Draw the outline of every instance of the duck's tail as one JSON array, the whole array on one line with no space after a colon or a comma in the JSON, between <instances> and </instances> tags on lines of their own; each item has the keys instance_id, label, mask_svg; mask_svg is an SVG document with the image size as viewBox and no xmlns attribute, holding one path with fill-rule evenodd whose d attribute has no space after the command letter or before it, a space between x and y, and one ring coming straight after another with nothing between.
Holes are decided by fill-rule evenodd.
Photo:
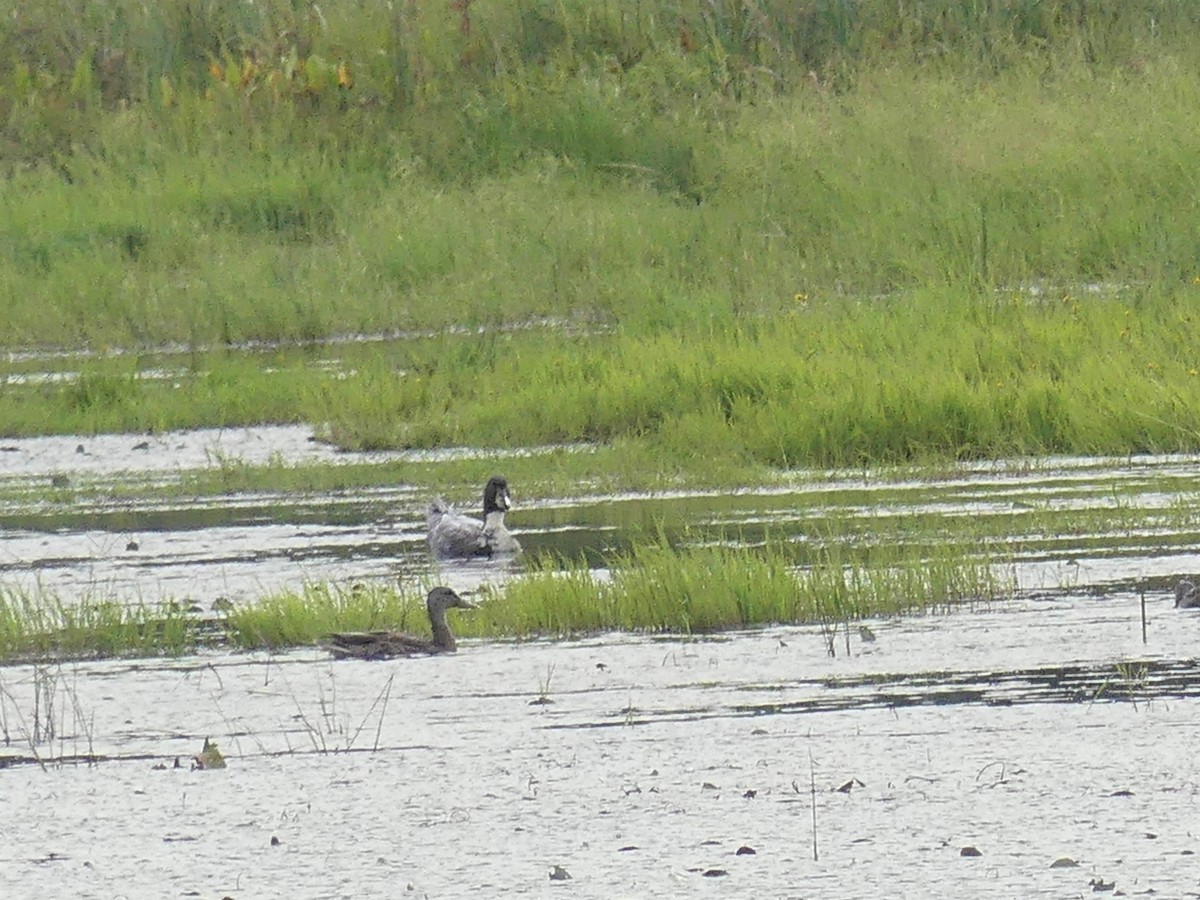
<instances>
[{"instance_id":1,"label":"duck's tail","mask_svg":"<svg viewBox=\"0 0 1200 900\"><path fill-rule=\"evenodd\" d=\"M427 524L429 528L433 528L440 520L445 515L452 513L452 509L448 503L441 497L437 497L427 506Z\"/></svg>"}]
</instances>

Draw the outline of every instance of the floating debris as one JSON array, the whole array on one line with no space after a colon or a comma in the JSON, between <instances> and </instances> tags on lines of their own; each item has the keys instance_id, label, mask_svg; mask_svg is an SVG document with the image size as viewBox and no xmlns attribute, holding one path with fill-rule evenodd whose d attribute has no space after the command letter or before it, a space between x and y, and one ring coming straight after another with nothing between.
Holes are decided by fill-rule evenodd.
<instances>
[{"instance_id":1,"label":"floating debris","mask_svg":"<svg viewBox=\"0 0 1200 900\"><path fill-rule=\"evenodd\" d=\"M46 856L29 860L38 865L44 865L55 862L68 861L70 857L51 850Z\"/></svg>"},{"instance_id":2,"label":"floating debris","mask_svg":"<svg viewBox=\"0 0 1200 900\"><path fill-rule=\"evenodd\" d=\"M226 763L215 742L206 737L202 752L193 756L193 769L207 770L212 769L222 769L226 767Z\"/></svg>"},{"instance_id":3,"label":"floating debris","mask_svg":"<svg viewBox=\"0 0 1200 900\"><path fill-rule=\"evenodd\" d=\"M1069 857L1062 857L1055 860L1049 867L1053 869L1058 868L1071 868L1078 867L1079 863L1075 860Z\"/></svg>"},{"instance_id":4,"label":"floating debris","mask_svg":"<svg viewBox=\"0 0 1200 900\"><path fill-rule=\"evenodd\" d=\"M703 877L713 878L714 877L723 877L728 875L727 870L715 868L711 868L703 871L702 873Z\"/></svg>"},{"instance_id":5,"label":"floating debris","mask_svg":"<svg viewBox=\"0 0 1200 900\"><path fill-rule=\"evenodd\" d=\"M960 856L965 857L981 857L983 854L975 846L965 846L960 851Z\"/></svg>"}]
</instances>

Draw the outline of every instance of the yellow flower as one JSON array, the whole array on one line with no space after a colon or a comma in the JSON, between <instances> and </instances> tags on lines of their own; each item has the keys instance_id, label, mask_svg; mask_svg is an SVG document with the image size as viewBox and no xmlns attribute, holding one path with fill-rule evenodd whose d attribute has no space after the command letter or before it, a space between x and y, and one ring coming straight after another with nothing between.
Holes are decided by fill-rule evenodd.
<instances>
[{"instance_id":1,"label":"yellow flower","mask_svg":"<svg viewBox=\"0 0 1200 900\"><path fill-rule=\"evenodd\" d=\"M809 299L809 295L805 292L796 292L793 298L795 303L807 303Z\"/></svg>"},{"instance_id":2,"label":"yellow flower","mask_svg":"<svg viewBox=\"0 0 1200 900\"><path fill-rule=\"evenodd\" d=\"M337 65L337 81L339 86L348 89L353 86L353 78L347 63L342 62Z\"/></svg>"}]
</instances>

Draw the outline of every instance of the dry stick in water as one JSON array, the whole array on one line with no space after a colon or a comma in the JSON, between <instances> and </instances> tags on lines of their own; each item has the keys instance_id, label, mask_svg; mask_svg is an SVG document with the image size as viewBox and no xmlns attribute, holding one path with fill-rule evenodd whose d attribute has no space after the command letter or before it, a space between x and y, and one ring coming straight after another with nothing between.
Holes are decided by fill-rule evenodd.
<instances>
[{"instance_id":1,"label":"dry stick in water","mask_svg":"<svg viewBox=\"0 0 1200 900\"><path fill-rule=\"evenodd\" d=\"M369 718L376 708L380 709L372 752L378 751L382 726L386 713L392 687L394 682L395 671L389 677L385 684L368 709L358 727L347 739L347 751L351 750L359 735L366 726Z\"/></svg>"},{"instance_id":2,"label":"dry stick in water","mask_svg":"<svg viewBox=\"0 0 1200 900\"><path fill-rule=\"evenodd\" d=\"M1143 644L1147 644L1147 622L1146 615L1145 592L1144 586L1139 586L1140 605L1141 615L1142 636Z\"/></svg>"},{"instance_id":3,"label":"dry stick in water","mask_svg":"<svg viewBox=\"0 0 1200 900\"><path fill-rule=\"evenodd\" d=\"M809 754L810 760L810 788L812 815L812 838L813 860L818 861L817 813L816 802L815 771L815 764L810 750Z\"/></svg>"}]
</instances>

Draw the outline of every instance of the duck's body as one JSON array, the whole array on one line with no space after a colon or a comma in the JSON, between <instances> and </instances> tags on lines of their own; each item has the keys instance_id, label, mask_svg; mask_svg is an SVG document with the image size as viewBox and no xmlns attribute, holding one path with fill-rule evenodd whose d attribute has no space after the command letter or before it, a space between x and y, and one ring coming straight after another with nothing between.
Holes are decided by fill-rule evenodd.
<instances>
[{"instance_id":1,"label":"duck's body","mask_svg":"<svg viewBox=\"0 0 1200 900\"><path fill-rule=\"evenodd\" d=\"M506 479L501 476L494 476L488 482L483 493L483 520L459 513L439 497L430 504L427 511L428 541L434 556L439 559L465 559L515 554L520 551L520 544L505 526L504 515L512 507Z\"/></svg>"},{"instance_id":2,"label":"duck's body","mask_svg":"<svg viewBox=\"0 0 1200 900\"><path fill-rule=\"evenodd\" d=\"M324 645L338 658L379 659L449 653L456 652L456 642L447 620L447 610L451 608L476 608L474 604L463 598L448 587L434 587L427 596L427 608L432 631L432 639L426 639L400 632L389 631L343 632L331 634Z\"/></svg>"},{"instance_id":3,"label":"duck's body","mask_svg":"<svg viewBox=\"0 0 1200 900\"><path fill-rule=\"evenodd\" d=\"M1176 598L1175 607L1187 609L1194 608L1200 608L1200 591L1195 584L1188 580L1181 580L1177 585L1175 593Z\"/></svg>"}]
</instances>

